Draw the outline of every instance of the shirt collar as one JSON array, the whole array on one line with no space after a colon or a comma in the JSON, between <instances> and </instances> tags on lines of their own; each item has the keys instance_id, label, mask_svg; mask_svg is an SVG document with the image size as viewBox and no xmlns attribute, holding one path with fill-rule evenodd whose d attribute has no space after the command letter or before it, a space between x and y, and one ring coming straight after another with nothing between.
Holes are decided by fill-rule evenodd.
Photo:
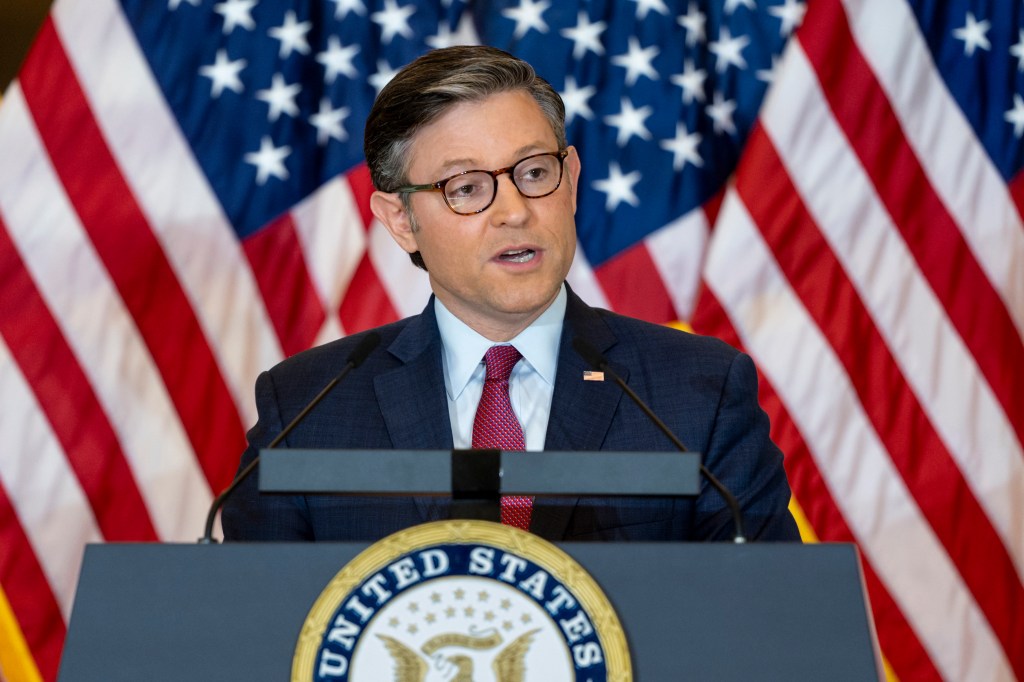
<instances>
[{"instance_id":1,"label":"shirt collar","mask_svg":"<svg viewBox=\"0 0 1024 682\"><path fill-rule=\"evenodd\" d=\"M440 300L434 297L435 313L444 351L444 361L446 388L449 398L454 400L462 393L480 364L487 349L496 344L469 327L448 310ZM508 343L514 346L544 381L553 387L555 379L560 340L567 302L566 288L563 283L554 301L536 320Z\"/></svg>"}]
</instances>

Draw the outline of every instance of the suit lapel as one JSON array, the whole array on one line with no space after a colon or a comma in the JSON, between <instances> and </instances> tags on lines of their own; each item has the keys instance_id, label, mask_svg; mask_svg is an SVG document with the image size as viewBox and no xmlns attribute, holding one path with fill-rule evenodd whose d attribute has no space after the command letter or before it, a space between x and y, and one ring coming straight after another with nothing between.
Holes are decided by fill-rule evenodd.
<instances>
[{"instance_id":1,"label":"suit lapel","mask_svg":"<svg viewBox=\"0 0 1024 682\"><path fill-rule=\"evenodd\" d=\"M374 382L376 395L393 447L397 449L453 449L453 442L444 385L441 342L431 299L422 314L412 319L387 349L402 365L375 377ZM587 340L603 354L618 342L614 334L596 311L585 304L567 285L568 301L560 343L558 367L544 449L554 451L592 451L601 449L621 396L621 390L611 381L583 381L583 372L592 369L572 350L572 340L577 336ZM560 498L555 505L541 501L535 506L531 532L555 541L564 538L577 498ZM423 521L447 517L448 500L418 497L415 501ZM613 366L624 379L628 378L628 369Z\"/></svg>"},{"instance_id":2,"label":"suit lapel","mask_svg":"<svg viewBox=\"0 0 1024 682\"><path fill-rule=\"evenodd\" d=\"M433 297L422 313L411 320L388 348L389 352L402 363L398 368L379 374L374 380L375 392L394 449L452 449L453 441L444 384L440 338L433 310ZM415 501L424 522L438 517L447 506L447 499L416 497Z\"/></svg>"},{"instance_id":3,"label":"suit lapel","mask_svg":"<svg viewBox=\"0 0 1024 682\"><path fill-rule=\"evenodd\" d=\"M621 397L621 390L611 381L587 381L583 379L584 372L592 369L572 348L573 339L578 336L588 341L600 352L604 353L616 343L616 337L594 309L588 306L569 289L566 315L560 342L558 366L544 450L555 451L593 451L600 450ZM549 505L541 503L536 506L531 530L542 537L559 540L565 536L577 498L563 498ZM624 368L614 367L625 379L628 375Z\"/></svg>"},{"instance_id":4,"label":"suit lapel","mask_svg":"<svg viewBox=\"0 0 1024 682\"><path fill-rule=\"evenodd\" d=\"M584 303L570 290L559 350L558 368L545 446L547 450L593 451L601 448L622 394L621 390L611 381L584 381L584 372L592 369L572 348L573 339L577 336L586 340L603 354L616 344L617 339L598 313ZM624 379L628 378L628 369L612 365Z\"/></svg>"}]
</instances>

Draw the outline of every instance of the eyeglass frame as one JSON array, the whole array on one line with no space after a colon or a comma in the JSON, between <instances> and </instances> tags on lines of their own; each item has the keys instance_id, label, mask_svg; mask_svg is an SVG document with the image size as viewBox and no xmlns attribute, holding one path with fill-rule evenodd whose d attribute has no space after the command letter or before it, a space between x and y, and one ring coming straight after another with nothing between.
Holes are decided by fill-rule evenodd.
<instances>
[{"instance_id":1,"label":"eyeglass frame","mask_svg":"<svg viewBox=\"0 0 1024 682\"><path fill-rule=\"evenodd\" d=\"M531 199L549 196L559 189L564 175L564 162L570 151L566 148L553 152L542 152L526 156L518 160L510 166L490 171L479 169L472 169L460 172L432 183L405 186L395 189L392 193L402 193L406 194L427 191L433 191L440 192L447 207L454 213L461 216L469 216L478 214L490 208L497 196L498 188L498 176L508 173L513 185L522 197ZM459 212L452 207L444 190L448 182L471 173L484 173L490 175L493 181L493 190L491 199L483 208L467 213ZM522 163L541 156L555 156L559 162L559 178L554 188L548 192L540 195L532 196L524 194L516 182L512 170Z\"/></svg>"}]
</instances>

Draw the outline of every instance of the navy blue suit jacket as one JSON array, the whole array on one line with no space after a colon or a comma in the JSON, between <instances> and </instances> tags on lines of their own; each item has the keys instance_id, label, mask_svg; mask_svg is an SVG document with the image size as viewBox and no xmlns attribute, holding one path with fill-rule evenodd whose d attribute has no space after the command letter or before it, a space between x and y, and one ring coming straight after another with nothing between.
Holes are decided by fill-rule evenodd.
<instances>
[{"instance_id":1,"label":"navy blue suit jacket","mask_svg":"<svg viewBox=\"0 0 1024 682\"><path fill-rule=\"evenodd\" d=\"M742 506L748 539L800 540L787 506L790 494L779 451L768 438L769 420L757 403L756 373L751 359L718 340L689 334L589 307L569 290L545 449L567 451L667 451L675 448L613 382L582 381L583 372L591 368L571 349L575 335L590 341L691 450L702 453L705 465L735 494ZM423 313L380 328L381 345L306 417L280 447L359 449L452 449L453 443L444 385L441 341L431 301ZM227 540L371 541L415 524L447 518L448 500L437 498L260 495L254 475L239 488L224 508L222 520ZM555 498L535 501L531 531L552 541L605 540L728 540L733 532L731 516L717 492L705 483L697 498ZM355 335L297 354L260 376L255 387L260 420L248 435L249 445L240 462L243 468L312 398L339 371L361 336Z\"/></svg>"}]
</instances>

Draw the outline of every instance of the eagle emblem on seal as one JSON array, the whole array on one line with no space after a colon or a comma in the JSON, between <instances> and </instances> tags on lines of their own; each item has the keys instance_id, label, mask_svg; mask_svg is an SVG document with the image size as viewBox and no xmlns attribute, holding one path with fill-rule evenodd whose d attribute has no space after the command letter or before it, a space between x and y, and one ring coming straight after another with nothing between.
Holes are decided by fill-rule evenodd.
<instances>
[{"instance_id":1,"label":"eagle emblem on seal","mask_svg":"<svg viewBox=\"0 0 1024 682\"><path fill-rule=\"evenodd\" d=\"M503 643L502 637L496 631L487 636L478 636L450 633L439 635L427 641L421 648L421 654L392 636L378 634L394 662L394 682L478 682L474 675L474 663L476 659L458 650L492 651ZM522 634L495 654L489 662L496 682L526 682L525 657L539 629L535 629Z\"/></svg>"}]
</instances>

